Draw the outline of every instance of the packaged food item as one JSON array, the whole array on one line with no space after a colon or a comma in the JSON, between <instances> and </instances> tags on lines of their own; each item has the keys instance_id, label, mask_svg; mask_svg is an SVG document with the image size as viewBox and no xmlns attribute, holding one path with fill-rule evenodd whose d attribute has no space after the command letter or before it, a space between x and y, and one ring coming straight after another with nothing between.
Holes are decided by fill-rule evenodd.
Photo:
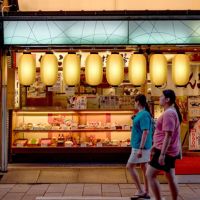
<instances>
[{"instance_id":1,"label":"packaged food item","mask_svg":"<svg viewBox=\"0 0 200 200\"><path fill-rule=\"evenodd\" d=\"M28 139L17 139L16 141L15 139L14 145L17 147L22 147L26 146L26 145L28 141Z\"/></svg>"},{"instance_id":2,"label":"packaged food item","mask_svg":"<svg viewBox=\"0 0 200 200\"><path fill-rule=\"evenodd\" d=\"M119 145L119 141L117 140L111 140L111 145L114 146L118 146Z\"/></svg>"},{"instance_id":3,"label":"packaged food item","mask_svg":"<svg viewBox=\"0 0 200 200\"><path fill-rule=\"evenodd\" d=\"M109 146L110 144L110 140L107 138L103 140L102 141L103 146Z\"/></svg>"},{"instance_id":4,"label":"packaged food item","mask_svg":"<svg viewBox=\"0 0 200 200\"><path fill-rule=\"evenodd\" d=\"M116 125L116 130L121 130L122 128L122 126L120 125Z\"/></svg>"},{"instance_id":5,"label":"packaged food item","mask_svg":"<svg viewBox=\"0 0 200 200\"><path fill-rule=\"evenodd\" d=\"M62 145L60 146L64 145L65 139L64 140L64 135L63 134L59 134L57 141L57 145Z\"/></svg>"},{"instance_id":6,"label":"packaged food item","mask_svg":"<svg viewBox=\"0 0 200 200\"><path fill-rule=\"evenodd\" d=\"M98 147L102 147L103 145L102 141L100 140L102 139L97 139L96 147L97 146Z\"/></svg>"},{"instance_id":7,"label":"packaged food item","mask_svg":"<svg viewBox=\"0 0 200 200\"><path fill-rule=\"evenodd\" d=\"M51 146L51 139L47 138L42 138L40 142L41 147L44 147Z\"/></svg>"},{"instance_id":8,"label":"packaged food item","mask_svg":"<svg viewBox=\"0 0 200 200\"><path fill-rule=\"evenodd\" d=\"M32 123L28 123L27 126L27 130L33 130L33 124Z\"/></svg>"},{"instance_id":9,"label":"packaged food item","mask_svg":"<svg viewBox=\"0 0 200 200\"><path fill-rule=\"evenodd\" d=\"M27 144L30 146L35 146L39 145L39 139L33 138L31 139L29 139Z\"/></svg>"},{"instance_id":10,"label":"packaged food item","mask_svg":"<svg viewBox=\"0 0 200 200\"><path fill-rule=\"evenodd\" d=\"M51 142L52 140L52 146L56 146L57 144L57 138L56 137L52 137Z\"/></svg>"},{"instance_id":11,"label":"packaged food item","mask_svg":"<svg viewBox=\"0 0 200 200\"><path fill-rule=\"evenodd\" d=\"M73 142L68 140L69 141L65 141L65 147L72 147L73 146Z\"/></svg>"},{"instance_id":12,"label":"packaged food item","mask_svg":"<svg viewBox=\"0 0 200 200\"><path fill-rule=\"evenodd\" d=\"M88 146L88 142L82 142L80 145L80 147L87 147Z\"/></svg>"},{"instance_id":13,"label":"packaged food item","mask_svg":"<svg viewBox=\"0 0 200 200\"><path fill-rule=\"evenodd\" d=\"M128 145L127 141L120 141L120 146L123 147L127 147Z\"/></svg>"}]
</instances>

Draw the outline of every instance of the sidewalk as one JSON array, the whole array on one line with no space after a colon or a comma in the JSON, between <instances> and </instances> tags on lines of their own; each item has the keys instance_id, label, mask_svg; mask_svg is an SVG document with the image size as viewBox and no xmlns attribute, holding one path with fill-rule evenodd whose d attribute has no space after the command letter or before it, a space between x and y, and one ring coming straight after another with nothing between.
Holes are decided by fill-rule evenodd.
<instances>
[{"instance_id":1,"label":"sidewalk","mask_svg":"<svg viewBox=\"0 0 200 200\"><path fill-rule=\"evenodd\" d=\"M67 199L78 199L76 200L83 199L100 199L104 200L115 199L128 200L130 196L132 196L136 190L135 185L133 184L0 184L0 199L5 200L30 200L41 199L45 199L44 197L48 197L46 199L59 200L59 197L64 200ZM179 184L180 192L179 200L200 200L200 184ZM167 184L161 184L162 194L165 200L171 200L169 190ZM44 198L38 198L42 197Z\"/></svg>"},{"instance_id":2,"label":"sidewalk","mask_svg":"<svg viewBox=\"0 0 200 200\"><path fill-rule=\"evenodd\" d=\"M132 181L132 180L124 165L48 165L40 164L36 165L22 164L18 165L9 165L8 172L0 174L2 175L0 182L0 199L5 200L87 200L129 200L132 195L136 192L136 188ZM200 200L200 174L195 175L178 175L177 179L179 183L180 193L179 200ZM161 183L162 194L165 200L170 200L170 192L164 176L159 175L159 180ZM139 173L141 177L140 170Z\"/></svg>"}]
</instances>

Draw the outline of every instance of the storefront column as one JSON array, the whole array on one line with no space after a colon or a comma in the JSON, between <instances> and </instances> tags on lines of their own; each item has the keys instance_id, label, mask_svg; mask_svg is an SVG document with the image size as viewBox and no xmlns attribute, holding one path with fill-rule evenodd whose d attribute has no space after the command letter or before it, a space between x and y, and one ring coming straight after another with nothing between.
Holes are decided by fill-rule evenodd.
<instances>
[{"instance_id":1,"label":"storefront column","mask_svg":"<svg viewBox=\"0 0 200 200\"><path fill-rule=\"evenodd\" d=\"M1 133L1 140L0 147L1 159L0 168L2 172L3 172L7 171L8 159L8 120L7 101L7 58L4 52L2 52L1 55L1 94Z\"/></svg>"}]
</instances>

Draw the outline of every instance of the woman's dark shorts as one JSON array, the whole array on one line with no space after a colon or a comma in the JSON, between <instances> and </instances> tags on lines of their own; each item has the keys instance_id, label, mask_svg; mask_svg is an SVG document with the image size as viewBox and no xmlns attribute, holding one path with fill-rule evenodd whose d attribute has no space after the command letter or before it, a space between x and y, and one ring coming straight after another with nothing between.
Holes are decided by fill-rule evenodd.
<instances>
[{"instance_id":1,"label":"woman's dark shorts","mask_svg":"<svg viewBox=\"0 0 200 200\"><path fill-rule=\"evenodd\" d=\"M154 148L152 150L152 156L150 161L149 164L153 167L159 170L162 170L168 173L169 172L171 171L169 170L175 168L175 165L176 157L170 156L166 154L165 157L165 165L160 165L158 161L161 151L161 150Z\"/></svg>"}]
</instances>

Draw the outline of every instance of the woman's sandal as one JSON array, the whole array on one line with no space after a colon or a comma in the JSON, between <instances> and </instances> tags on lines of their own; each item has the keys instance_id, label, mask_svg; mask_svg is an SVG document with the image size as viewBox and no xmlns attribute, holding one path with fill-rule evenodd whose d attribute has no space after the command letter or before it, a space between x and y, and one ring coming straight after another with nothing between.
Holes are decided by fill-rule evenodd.
<instances>
[{"instance_id":1,"label":"woman's sandal","mask_svg":"<svg viewBox=\"0 0 200 200\"><path fill-rule=\"evenodd\" d=\"M145 193L141 195L135 195L131 197L131 200L144 199L150 199L150 196L147 194Z\"/></svg>"}]
</instances>

